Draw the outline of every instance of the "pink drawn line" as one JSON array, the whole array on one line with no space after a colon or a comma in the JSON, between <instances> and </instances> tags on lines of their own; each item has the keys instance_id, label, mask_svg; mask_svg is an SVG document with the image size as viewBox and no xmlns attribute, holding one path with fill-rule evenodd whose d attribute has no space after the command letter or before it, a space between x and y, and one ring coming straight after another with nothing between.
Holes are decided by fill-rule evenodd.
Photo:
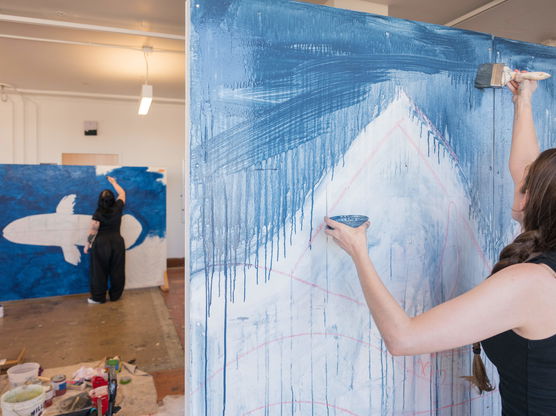
<instances>
[{"instance_id":1,"label":"pink drawn line","mask_svg":"<svg viewBox=\"0 0 556 416\"><path fill-rule=\"evenodd\" d=\"M437 183L444 192L447 197L449 194L447 190L438 175L420 150L417 145L404 128L401 124L399 126L401 131L406 137L408 141L414 148L421 159L425 165L429 170L431 172ZM486 268L490 270L491 266L490 263L486 257L480 245L476 239L473 231L470 226L469 221L458 212L458 215L462 221L468 232L477 251L481 257Z\"/></svg>"},{"instance_id":2,"label":"pink drawn line","mask_svg":"<svg viewBox=\"0 0 556 416\"><path fill-rule=\"evenodd\" d=\"M363 345L374 348L380 352L382 352L381 348L365 341L348 336L334 333L302 333L280 337L266 342L256 346L249 350L241 354L237 355L236 359L226 363L225 367L219 369L212 373L208 378L209 381L222 372L226 368L237 363L241 359L253 353L262 348L272 344L278 343L285 340L310 336L326 336L343 338L348 339ZM191 392L191 396L192 396L199 392L205 384L203 381L195 390Z\"/></svg>"},{"instance_id":3,"label":"pink drawn line","mask_svg":"<svg viewBox=\"0 0 556 416\"><path fill-rule=\"evenodd\" d=\"M363 170L377 154L384 145L391 137L396 129L400 126L404 119L400 119L391 128L382 138L352 177L329 210L333 211L335 208L344 197L351 184L353 184L357 178L363 171ZM324 228L324 224L321 223L310 238L309 243L305 249L300 255L293 267L292 272L294 272L310 247L312 242Z\"/></svg>"},{"instance_id":4,"label":"pink drawn line","mask_svg":"<svg viewBox=\"0 0 556 416\"><path fill-rule=\"evenodd\" d=\"M321 406L325 406L333 409L338 410L352 416L358 416L357 414L347 409L332 405L328 403L323 402L307 401L284 401L282 402L272 403L258 407L243 414L245 416L252 414L259 411L273 407L278 406L297 404L317 405ZM455 407L460 406L485 397L489 394L491 394L494 392L490 392L482 396L477 396L459 403L444 406L434 409L427 410L423 411L419 411L411 413L404 412L400 415L407 416L411 415L413 416L429 414L430 415L439 411L442 410Z\"/></svg>"},{"instance_id":5,"label":"pink drawn line","mask_svg":"<svg viewBox=\"0 0 556 416\"><path fill-rule=\"evenodd\" d=\"M494 393L497 389L486 393L482 395L473 397L473 398L457 403L443 406L435 409L426 410L413 412L414 413L402 413L403 416L412 416L423 415L430 414L428 415L436 414L438 411L463 405L471 402L478 399L484 398L489 395Z\"/></svg>"},{"instance_id":6,"label":"pink drawn line","mask_svg":"<svg viewBox=\"0 0 556 416\"><path fill-rule=\"evenodd\" d=\"M221 266L219 267L234 266L244 266L251 267L264 270L268 272L288 277L293 280L298 282L309 286L319 290L329 295L335 296L349 301L354 303L360 306L367 308L366 303L358 301L358 300L343 294L339 293L333 292L325 288L314 283L300 278L291 273L280 271L275 268L271 268L259 265L259 266L253 264L243 263L228 263L224 264L213 264L206 267L214 267Z\"/></svg>"},{"instance_id":7,"label":"pink drawn line","mask_svg":"<svg viewBox=\"0 0 556 416\"><path fill-rule=\"evenodd\" d=\"M450 223L452 216L452 210L457 209L455 202L451 200L449 203L448 211L448 215L446 227L445 232L445 237L443 245L439 259L439 265L437 269L437 275L442 277L441 271L444 264L444 258L446 251L449 235L450 227ZM453 298L456 294L457 285L457 281L454 281L449 294L449 298ZM460 258L459 252L457 249L455 253L456 257L456 270L459 270Z\"/></svg>"},{"instance_id":8,"label":"pink drawn line","mask_svg":"<svg viewBox=\"0 0 556 416\"><path fill-rule=\"evenodd\" d=\"M440 132L428 117L412 102L411 102L413 109L420 115L423 120L425 120L427 125L444 145L454 160L459 161L459 159L451 146Z\"/></svg>"},{"instance_id":9,"label":"pink drawn line","mask_svg":"<svg viewBox=\"0 0 556 416\"><path fill-rule=\"evenodd\" d=\"M224 369L236 364L242 359L251 354L267 346L291 339L311 336L335 337L349 340L374 349L381 353L385 350L384 349L369 342L346 335L328 332L308 332L284 336L265 342L252 348L241 354L238 354L236 359L226 363L225 366L213 372L208 378L209 381L215 378L218 374L222 373ZM433 376L432 371L429 377L420 374L406 367L405 370L407 373L412 374L416 377L429 382ZM206 384L205 382L201 382L195 390L191 392L191 396L193 396L199 392ZM403 363L395 359L393 361L399 368L403 368ZM441 369L436 372L440 375L443 370ZM446 353L450 353L453 351L446 351ZM450 383L441 383L446 385Z\"/></svg>"},{"instance_id":10,"label":"pink drawn line","mask_svg":"<svg viewBox=\"0 0 556 416\"><path fill-rule=\"evenodd\" d=\"M273 403L261 406L255 409L249 411L243 414L244 416L249 415L254 413L271 407L287 405L298 404L302 404L324 406L337 410L349 415L356 416L360 416L351 411L328 403L323 402L309 401L286 401L282 402Z\"/></svg>"},{"instance_id":11,"label":"pink drawn line","mask_svg":"<svg viewBox=\"0 0 556 416\"><path fill-rule=\"evenodd\" d=\"M229 263L225 264L213 264L208 267L226 267L227 265L252 267L256 269L262 269L269 272L288 277L293 280L317 289L324 292L324 293L344 299L363 307L368 310L367 304L359 301L343 294L330 291L316 284L300 278L290 273L285 272L272 268L245 263ZM471 348L468 346L461 347L429 354L430 356L441 355L448 355L459 350L467 349Z\"/></svg>"}]
</instances>

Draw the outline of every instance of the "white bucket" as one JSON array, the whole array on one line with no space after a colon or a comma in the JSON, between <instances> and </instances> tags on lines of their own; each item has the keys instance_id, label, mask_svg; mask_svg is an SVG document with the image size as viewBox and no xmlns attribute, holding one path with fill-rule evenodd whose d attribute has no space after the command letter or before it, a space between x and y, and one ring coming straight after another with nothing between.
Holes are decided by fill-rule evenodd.
<instances>
[{"instance_id":1,"label":"white bucket","mask_svg":"<svg viewBox=\"0 0 556 416\"><path fill-rule=\"evenodd\" d=\"M38 363L34 363L30 362L16 365L8 369L7 372L9 381L12 386L15 387L22 385L29 379L38 377L40 365Z\"/></svg>"},{"instance_id":2,"label":"white bucket","mask_svg":"<svg viewBox=\"0 0 556 416\"><path fill-rule=\"evenodd\" d=\"M27 385L23 386L17 387L3 394L0 399L1 408L4 416L39 416L43 414L44 410L45 393L44 388L40 385Z\"/></svg>"}]
</instances>

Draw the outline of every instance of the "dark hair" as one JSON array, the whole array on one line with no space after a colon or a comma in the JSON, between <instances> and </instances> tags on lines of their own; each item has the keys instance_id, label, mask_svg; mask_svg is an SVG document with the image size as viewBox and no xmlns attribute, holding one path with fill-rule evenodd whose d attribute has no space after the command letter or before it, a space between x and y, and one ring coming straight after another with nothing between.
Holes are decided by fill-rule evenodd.
<instances>
[{"instance_id":1,"label":"dark hair","mask_svg":"<svg viewBox=\"0 0 556 416\"><path fill-rule=\"evenodd\" d=\"M541 153L529 167L524 183L520 191L524 194L526 199L523 214L522 233L517 236L514 241L501 251L498 262L493 267L491 275L511 265L525 262L536 255L556 248L556 149L550 149ZM478 387L480 393L493 390L480 357L480 343L474 343L473 348L474 357L473 362L473 375L463 377Z\"/></svg>"},{"instance_id":2,"label":"dark hair","mask_svg":"<svg viewBox=\"0 0 556 416\"><path fill-rule=\"evenodd\" d=\"M105 189L99 194L98 203L98 208L101 212L105 213L110 211L114 205L115 203L115 198L114 194L111 190L107 189Z\"/></svg>"}]
</instances>

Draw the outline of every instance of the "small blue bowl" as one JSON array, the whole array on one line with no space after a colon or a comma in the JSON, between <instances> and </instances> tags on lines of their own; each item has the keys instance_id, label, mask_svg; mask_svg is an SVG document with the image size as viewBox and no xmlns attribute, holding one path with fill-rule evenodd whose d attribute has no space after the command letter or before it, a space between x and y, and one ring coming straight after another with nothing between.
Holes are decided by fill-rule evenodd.
<instances>
[{"instance_id":1,"label":"small blue bowl","mask_svg":"<svg viewBox=\"0 0 556 416\"><path fill-rule=\"evenodd\" d=\"M362 215L341 215L339 216L334 216L329 218L333 220L342 223L351 227L356 228L368 221L370 219L366 216ZM326 226L329 228L333 229L332 227Z\"/></svg>"}]
</instances>

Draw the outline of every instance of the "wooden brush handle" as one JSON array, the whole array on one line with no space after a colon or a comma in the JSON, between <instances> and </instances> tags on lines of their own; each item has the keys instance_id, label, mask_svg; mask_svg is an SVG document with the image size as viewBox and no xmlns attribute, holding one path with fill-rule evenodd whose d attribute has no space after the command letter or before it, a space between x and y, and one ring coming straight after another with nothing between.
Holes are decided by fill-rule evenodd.
<instances>
[{"instance_id":1,"label":"wooden brush handle","mask_svg":"<svg viewBox=\"0 0 556 416\"><path fill-rule=\"evenodd\" d=\"M514 72L513 75L513 79L518 81L526 79L527 80L535 80L537 81L546 79L551 77L551 75L547 73L543 72L524 72L518 73Z\"/></svg>"}]
</instances>

